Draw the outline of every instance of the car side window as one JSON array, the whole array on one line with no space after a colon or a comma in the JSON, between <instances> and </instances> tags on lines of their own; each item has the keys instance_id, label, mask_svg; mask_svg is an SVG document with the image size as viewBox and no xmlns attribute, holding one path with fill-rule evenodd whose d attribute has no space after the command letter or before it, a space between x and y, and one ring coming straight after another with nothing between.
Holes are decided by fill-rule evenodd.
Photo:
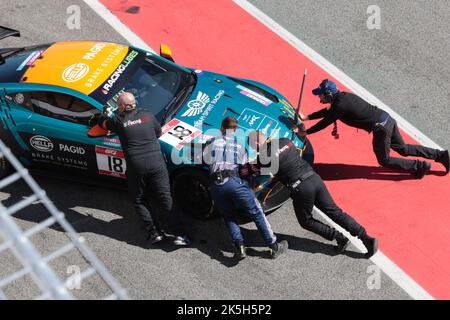
<instances>
[{"instance_id":1,"label":"car side window","mask_svg":"<svg viewBox=\"0 0 450 320\"><path fill-rule=\"evenodd\" d=\"M31 92L30 101L34 112L39 114L57 119L89 126L94 118L100 115L101 111L84 101L70 95L58 93L40 91L42 92Z\"/></svg>"}]
</instances>

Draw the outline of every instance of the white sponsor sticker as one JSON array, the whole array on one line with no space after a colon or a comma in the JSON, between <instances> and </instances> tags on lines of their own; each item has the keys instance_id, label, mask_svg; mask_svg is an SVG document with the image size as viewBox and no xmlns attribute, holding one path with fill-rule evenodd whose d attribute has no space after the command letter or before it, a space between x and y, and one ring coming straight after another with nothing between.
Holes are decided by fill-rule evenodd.
<instances>
[{"instance_id":1,"label":"white sponsor sticker","mask_svg":"<svg viewBox=\"0 0 450 320\"><path fill-rule=\"evenodd\" d=\"M201 130L198 129L184 122L177 119L173 119L162 128L162 136L158 139L174 147L178 150L182 148L184 144L190 143L196 137L201 134Z\"/></svg>"},{"instance_id":2,"label":"white sponsor sticker","mask_svg":"<svg viewBox=\"0 0 450 320\"><path fill-rule=\"evenodd\" d=\"M107 148L100 146L96 146L95 150L96 154L97 163L98 169L100 174L106 175L123 178L126 178L126 163L123 151L121 150L111 148Z\"/></svg>"},{"instance_id":3,"label":"white sponsor sticker","mask_svg":"<svg viewBox=\"0 0 450 320\"><path fill-rule=\"evenodd\" d=\"M260 94L252 90L241 85L238 85L237 88L240 89L240 93L243 95L247 96L247 97L256 101L264 105L265 106L269 106L272 102L271 100Z\"/></svg>"},{"instance_id":4,"label":"white sponsor sticker","mask_svg":"<svg viewBox=\"0 0 450 320\"><path fill-rule=\"evenodd\" d=\"M53 150L53 142L48 138L44 136L37 135L30 138L30 145L35 149L42 152L49 152Z\"/></svg>"}]
</instances>

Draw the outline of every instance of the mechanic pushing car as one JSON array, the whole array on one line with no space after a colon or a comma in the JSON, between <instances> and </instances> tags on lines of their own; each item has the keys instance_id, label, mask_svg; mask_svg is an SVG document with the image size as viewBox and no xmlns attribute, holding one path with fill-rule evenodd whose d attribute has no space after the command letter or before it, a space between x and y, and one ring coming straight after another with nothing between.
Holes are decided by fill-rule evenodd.
<instances>
[{"instance_id":1,"label":"mechanic pushing car","mask_svg":"<svg viewBox=\"0 0 450 320\"><path fill-rule=\"evenodd\" d=\"M335 204L329 192L320 176L314 172L312 168L301 156L301 150L294 145L291 140L287 138L275 139L267 139L266 135L260 131L252 131L249 135L249 145L258 153L256 164L256 168L270 168L275 172L266 172L277 179L287 187L290 191L296 216L300 225L307 230L311 231L323 237L328 240L336 240L337 244L335 248L337 253L341 253L345 250L349 243L349 239L335 229L313 218L312 214L313 206L315 205L335 222L346 230L352 235L359 238L363 243L367 249L366 257L369 258L377 251L378 245L378 241L367 234L365 229Z\"/></svg>"},{"instance_id":2,"label":"mechanic pushing car","mask_svg":"<svg viewBox=\"0 0 450 320\"><path fill-rule=\"evenodd\" d=\"M227 117L222 121L221 128L221 136L213 138L208 141L203 151L204 162L209 165L211 181L210 186L211 195L218 210L225 222L236 248L235 258L242 261L246 256L246 249L244 243L244 239L235 216L237 210L244 210L246 214L250 216L255 223L269 249L270 258L274 259L288 250L288 244L286 240L279 242L273 232L258 201L255 196L248 183L243 179L240 176L246 168L247 158L245 147L237 142L237 138L235 134L238 124L237 120L233 117Z\"/></svg>"},{"instance_id":3,"label":"mechanic pushing car","mask_svg":"<svg viewBox=\"0 0 450 320\"><path fill-rule=\"evenodd\" d=\"M161 129L160 125L152 113L146 110L137 108L134 94L125 91L118 97L117 102L119 113L113 118L102 116L99 120L99 125L105 129L118 133L127 163L127 176L130 195L136 211L143 221L146 229L149 233L149 240L154 244L163 240L164 236L150 211L147 198L151 194L158 202L170 227L176 236L174 240L174 245L188 245L190 241L183 231L183 227L175 209L171 193L168 172L158 139L161 134Z\"/></svg>"},{"instance_id":4,"label":"mechanic pushing car","mask_svg":"<svg viewBox=\"0 0 450 320\"><path fill-rule=\"evenodd\" d=\"M419 179L428 174L431 168L431 163L424 161L404 159L390 156L390 150L391 148L402 156L416 156L433 160L444 165L447 175L449 171L449 154L447 150L442 151L418 145L406 144L403 139L400 133L395 119L390 116L387 112L372 105L354 94L346 92L340 92L334 82L324 79L318 88L314 89L312 93L320 98L321 104L331 104L323 109L306 116L300 113L300 118L304 121L323 118L322 120L305 131L298 132L303 137L309 134L313 134L325 128L332 123L339 120L350 126L365 130L370 133L373 132L373 149L378 161L379 165L389 168L406 170Z\"/></svg>"}]
</instances>

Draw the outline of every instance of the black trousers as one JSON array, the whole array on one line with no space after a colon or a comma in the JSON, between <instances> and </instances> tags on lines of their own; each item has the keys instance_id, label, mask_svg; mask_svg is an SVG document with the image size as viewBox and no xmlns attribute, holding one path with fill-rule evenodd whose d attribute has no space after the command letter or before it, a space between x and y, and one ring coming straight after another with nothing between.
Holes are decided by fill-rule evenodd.
<instances>
[{"instance_id":1,"label":"black trousers","mask_svg":"<svg viewBox=\"0 0 450 320\"><path fill-rule=\"evenodd\" d=\"M180 217L180 213L174 204L171 193L169 176L165 164L154 167L149 166L145 172L133 170L132 167L127 170L129 193L136 212L141 218L147 231L155 228L159 228L161 224L157 221L151 213L150 200L154 201L151 207L157 207L162 211L162 215L171 232L177 235L184 234L184 229Z\"/></svg>"},{"instance_id":2,"label":"black trousers","mask_svg":"<svg viewBox=\"0 0 450 320\"><path fill-rule=\"evenodd\" d=\"M398 158L390 156L390 149L392 149L402 156L416 156L428 159L436 160L440 154L439 150L417 145L406 144L403 139L400 133L395 119L390 117L384 126L376 126L373 132L373 149L379 164L384 167L396 169L402 169L410 172L414 172L422 168L421 161Z\"/></svg>"},{"instance_id":3,"label":"black trousers","mask_svg":"<svg viewBox=\"0 0 450 320\"><path fill-rule=\"evenodd\" d=\"M336 205L324 183L319 175L315 174L305 180L297 187L297 191L290 194L293 201L294 208L297 219L300 225L305 229L315 233L323 237L328 240L334 240L339 231L313 218L312 211L314 205L332 220L347 231L352 235L360 238L366 235L366 230L350 216L344 212Z\"/></svg>"}]
</instances>

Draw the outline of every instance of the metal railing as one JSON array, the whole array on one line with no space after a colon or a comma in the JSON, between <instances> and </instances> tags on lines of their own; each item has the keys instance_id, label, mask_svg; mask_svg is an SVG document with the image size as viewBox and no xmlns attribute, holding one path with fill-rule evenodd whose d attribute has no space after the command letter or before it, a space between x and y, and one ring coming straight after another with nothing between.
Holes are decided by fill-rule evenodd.
<instances>
[{"instance_id":1,"label":"metal railing","mask_svg":"<svg viewBox=\"0 0 450 320\"><path fill-rule=\"evenodd\" d=\"M86 244L84 238L78 235L75 230L65 218L64 214L57 209L53 203L32 177L0 139L0 160L3 156L16 171L12 174L0 181L0 190L22 179L27 183L33 194L6 208L0 201L0 237L4 237L4 242L0 244L0 253L10 250L22 264L23 268L7 276L0 280L0 299L9 299L2 289L29 274L40 290L40 294L34 299L75 299L70 290L71 279L61 280L50 266L50 262L74 250L79 252L89 266L86 270L82 271L77 279L80 281L98 274L112 293L105 297L97 297L107 299L128 299L127 293L114 278ZM31 241L31 237L56 224L58 224L68 237L68 242L46 256L42 256ZM23 232L12 215L37 201L42 204L49 213L49 217Z\"/></svg>"}]
</instances>

